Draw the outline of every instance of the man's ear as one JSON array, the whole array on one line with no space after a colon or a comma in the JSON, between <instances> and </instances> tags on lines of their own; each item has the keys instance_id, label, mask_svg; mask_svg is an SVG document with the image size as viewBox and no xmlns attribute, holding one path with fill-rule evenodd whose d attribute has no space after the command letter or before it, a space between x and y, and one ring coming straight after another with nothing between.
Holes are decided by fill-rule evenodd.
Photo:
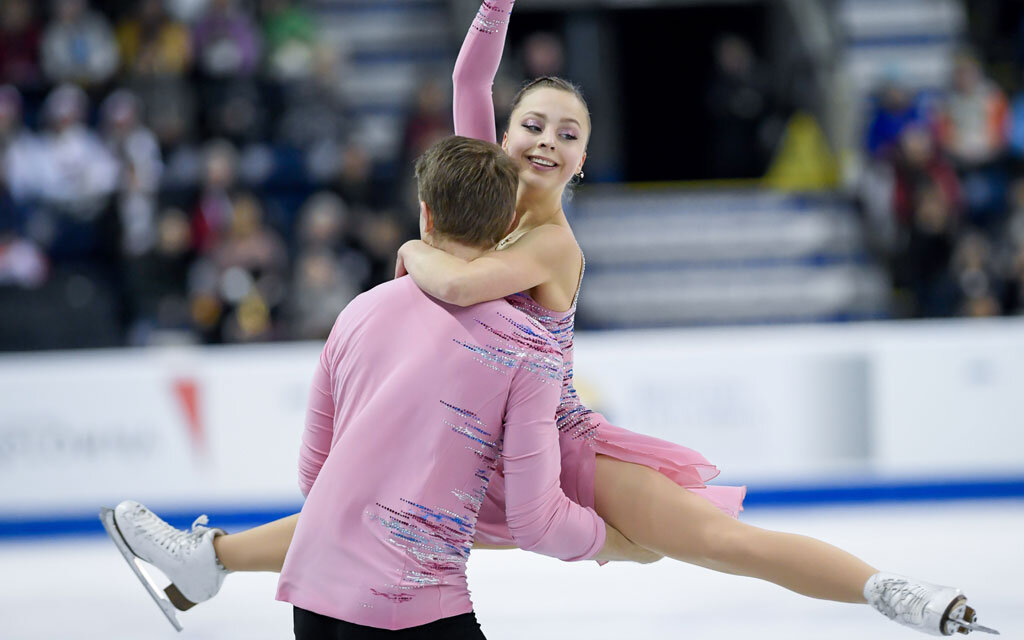
<instances>
[{"instance_id":1,"label":"man's ear","mask_svg":"<svg viewBox=\"0 0 1024 640\"><path fill-rule=\"evenodd\" d=\"M434 228L433 214L429 206L426 202L421 200L420 203L420 226L422 233L429 234L433 232Z\"/></svg>"}]
</instances>

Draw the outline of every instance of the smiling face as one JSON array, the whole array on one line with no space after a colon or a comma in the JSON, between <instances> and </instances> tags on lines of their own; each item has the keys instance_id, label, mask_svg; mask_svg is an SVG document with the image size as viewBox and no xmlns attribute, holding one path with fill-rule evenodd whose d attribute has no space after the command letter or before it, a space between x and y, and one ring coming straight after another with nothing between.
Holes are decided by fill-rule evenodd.
<instances>
[{"instance_id":1,"label":"smiling face","mask_svg":"<svg viewBox=\"0 0 1024 640\"><path fill-rule=\"evenodd\" d=\"M511 115L508 129L502 142L502 148L518 165L520 183L527 189L557 190L560 194L575 173L580 173L586 158L586 147L590 132L590 118L585 106L574 93L554 87L541 87L527 91Z\"/></svg>"}]
</instances>

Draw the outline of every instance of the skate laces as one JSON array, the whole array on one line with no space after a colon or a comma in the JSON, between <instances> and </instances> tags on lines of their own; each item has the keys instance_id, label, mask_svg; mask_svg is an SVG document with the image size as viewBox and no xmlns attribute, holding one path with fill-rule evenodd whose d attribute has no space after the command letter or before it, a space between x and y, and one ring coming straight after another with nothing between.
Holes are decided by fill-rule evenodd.
<instances>
[{"instance_id":1,"label":"skate laces","mask_svg":"<svg viewBox=\"0 0 1024 640\"><path fill-rule=\"evenodd\" d=\"M198 517L193 523L190 530L181 530L171 526L153 513L144 507L139 510L140 516L136 526L146 534L151 540L174 556L180 557L183 552L191 551L198 547L209 528L205 526L209 521L205 514Z\"/></svg>"},{"instance_id":2,"label":"skate laces","mask_svg":"<svg viewBox=\"0 0 1024 640\"><path fill-rule=\"evenodd\" d=\"M206 533L204 532L210 528L205 525L208 525L209 520L206 514L202 514L196 518L193 522L191 526L191 531L194 533Z\"/></svg>"},{"instance_id":3,"label":"skate laces","mask_svg":"<svg viewBox=\"0 0 1024 640\"><path fill-rule=\"evenodd\" d=\"M881 580L876 588L877 599L873 603L878 610L890 619L898 618L903 621L919 624L924 620L924 611L928 603L930 594L928 589L921 585L904 580L890 578Z\"/></svg>"}]
</instances>

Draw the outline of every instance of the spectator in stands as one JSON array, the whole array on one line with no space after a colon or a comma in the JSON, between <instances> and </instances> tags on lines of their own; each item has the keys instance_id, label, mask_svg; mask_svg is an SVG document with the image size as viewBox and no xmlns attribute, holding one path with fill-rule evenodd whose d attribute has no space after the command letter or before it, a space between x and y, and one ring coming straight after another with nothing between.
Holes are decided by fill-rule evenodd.
<instances>
[{"instance_id":1,"label":"spectator in stands","mask_svg":"<svg viewBox=\"0 0 1024 640\"><path fill-rule=\"evenodd\" d=\"M969 231L962 236L956 248L953 263L963 302L960 309L960 315L971 317L984 317L1001 315L1000 297L1002 283L997 271L991 245L984 235L976 231Z\"/></svg>"},{"instance_id":2,"label":"spectator in stands","mask_svg":"<svg viewBox=\"0 0 1024 640\"><path fill-rule=\"evenodd\" d=\"M998 224L1004 209L1004 197L1006 178L998 162L1008 146L1008 104L1002 91L983 74L978 59L968 54L960 54L955 63L952 90L945 100L939 119L939 132L944 147L962 174L968 218L974 224L990 228Z\"/></svg>"},{"instance_id":3,"label":"spectator in stands","mask_svg":"<svg viewBox=\"0 0 1024 640\"><path fill-rule=\"evenodd\" d=\"M143 103L148 125L166 150L172 150L191 135L195 109L195 100L186 75L191 70L192 56L191 36L186 26L170 17L165 10L162 0L145 0L138 5L135 12L119 24L117 34L121 47L127 86L131 88Z\"/></svg>"},{"instance_id":4,"label":"spectator in stands","mask_svg":"<svg viewBox=\"0 0 1024 640\"><path fill-rule=\"evenodd\" d=\"M338 163L336 172L328 185L331 190L357 212L365 212L380 207L386 197L385 188L375 177L373 160L366 148L359 143L353 142L344 146L340 151L341 158Z\"/></svg>"},{"instance_id":5,"label":"spectator in stands","mask_svg":"<svg viewBox=\"0 0 1024 640\"><path fill-rule=\"evenodd\" d=\"M349 275L335 255L325 250L311 250L298 255L288 306L290 337L297 339L325 339L333 326L338 314L362 289L354 285Z\"/></svg>"},{"instance_id":6,"label":"spectator in stands","mask_svg":"<svg viewBox=\"0 0 1024 640\"><path fill-rule=\"evenodd\" d=\"M371 266L369 259L354 234L354 223L344 202L333 193L322 191L310 197L304 205L300 214L297 233L296 262L287 308L291 337L309 339L322 338L328 334L338 313L355 295L369 287Z\"/></svg>"},{"instance_id":7,"label":"spectator in stands","mask_svg":"<svg viewBox=\"0 0 1024 640\"><path fill-rule=\"evenodd\" d=\"M390 210L386 210L361 219L359 233L360 243L365 249L371 265L371 276L370 287L392 279L394 275L394 257L402 244L415 237L416 232L411 224L403 224L403 219ZM411 216L408 220L413 221Z\"/></svg>"},{"instance_id":8,"label":"spectator in stands","mask_svg":"<svg viewBox=\"0 0 1024 640\"><path fill-rule=\"evenodd\" d=\"M117 70L119 57L116 40L108 22L102 15L89 9L86 0L53 0L54 18L45 30L42 43L42 65L47 77L54 83L74 82L86 87L96 87L108 81Z\"/></svg>"},{"instance_id":9,"label":"spectator in stands","mask_svg":"<svg viewBox=\"0 0 1024 640\"><path fill-rule=\"evenodd\" d=\"M229 231L215 251L214 258L219 268L223 271L237 267L245 270L257 277L279 277L287 267L287 253L285 245L279 235L264 224L262 203L250 192L241 192L232 197L232 217ZM277 294L270 296L268 287L264 292L265 297L278 298Z\"/></svg>"},{"instance_id":10,"label":"spectator in stands","mask_svg":"<svg viewBox=\"0 0 1024 640\"><path fill-rule=\"evenodd\" d=\"M176 20L185 24L195 24L206 12L211 0L166 0L166 7L169 14Z\"/></svg>"},{"instance_id":11,"label":"spectator in stands","mask_svg":"<svg viewBox=\"0 0 1024 640\"><path fill-rule=\"evenodd\" d=\"M202 72L208 77L224 79L250 75L258 70L260 61L261 45L258 32L249 15L239 7L236 0L213 0L205 15L196 24L193 35L198 63Z\"/></svg>"},{"instance_id":12,"label":"spectator in stands","mask_svg":"<svg viewBox=\"0 0 1024 640\"><path fill-rule=\"evenodd\" d=\"M351 223L347 205L336 195L328 191L320 191L311 196L303 205L299 214L296 235L297 250L308 249L325 249L331 251L340 251L347 245Z\"/></svg>"},{"instance_id":13,"label":"spectator in stands","mask_svg":"<svg viewBox=\"0 0 1024 640\"><path fill-rule=\"evenodd\" d=\"M0 175L0 287L10 287L35 288L41 286L47 279L47 263L45 257L34 244L22 237L18 229L23 215L18 204L14 201L6 187L3 177Z\"/></svg>"},{"instance_id":14,"label":"spectator in stands","mask_svg":"<svg viewBox=\"0 0 1024 640\"><path fill-rule=\"evenodd\" d=\"M41 141L23 124L21 95L16 88L10 85L2 85L0 89L0 169L5 188L16 203L22 206L38 198L41 194L48 168L45 163Z\"/></svg>"},{"instance_id":15,"label":"spectator in stands","mask_svg":"<svg viewBox=\"0 0 1024 640\"><path fill-rule=\"evenodd\" d=\"M39 52L41 41L41 29L33 14L33 8L28 0L6 0L0 7L0 83L9 83L22 87L37 87L43 81L39 58Z\"/></svg>"},{"instance_id":16,"label":"spectator in stands","mask_svg":"<svg viewBox=\"0 0 1024 640\"><path fill-rule=\"evenodd\" d=\"M154 135L142 122L142 105L138 98L129 90L119 89L108 96L101 107L101 119L108 148L122 163L121 190L136 190L148 193L155 193L159 187L163 167L158 143Z\"/></svg>"},{"instance_id":17,"label":"spectator in stands","mask_svg":"<svg viewBox=\"0 0 1024 640\"><path fill-rule=\"evenodd\" d=\"M348 130L347 105L341 83L341 77L338 72L339 62L336 50L326 45L319 45L314 49L312 71L309 76L295 79L289 83L284 94L283 108L278 123L278 139L283 143L303 149L311 149L318 145L344 139Z\"/></svg>"},{"instance_id":18,"label":"spectator in stands","mask_svg":"<svg viewBox=\"0 0 1024 640\"><path fill-rule=\"evenodd\" d=\"M132 15L122 20L117 29L117 38L121 52L123 68L129 75L142 76L180 76L189 70L192 57L190 35L186 26L170 18L166 12L162 0L142 0Z\"/></svg>"},{"instance_id":19,"label":"spectator in stands","mask_svg":"<svg viewBox=\"0 0 1024 640\"><path fill-rule=\"evenodd\" d=\"M424 82L417 88L413 104L406 116L402 141L402 149L399 159L398 184L402 186L389 204L394 204L406 210L414 210L418 205L418 197L415 187L416 182L412 173L415 160L433 143L452 132L451 103L444 84L438 78L431 78Z\"/></svg>"},{"instance_id":20,"label":"spectator in stands","mask_svg":"<svg viewBox=\"0 0 1024 640\"><path fill-rule=\"evenodd\" d=\"M522 52L524 75L523 80L530 80L544 76L565 76L565 55L564 46L560 38L551 32L535 32L525 39L522 46Z\"/></svg>"},{"instance_id":21,"label":"spectator in stands","mask_svg":"<svg viewBox=\"0 0 1024 640\"><path fill-rule=\"evenodd\" d=\"M511 114L511 106L514 102L514 99L519 90L520 84L515 81L509 74L499 72L494 81L492 88L495 110L496 131L503 131L509 121Z\"/></svg>"},{"instance_id":22,"label":"spectator in stands","mask_svg":"<svg viewBox=\"0 0 1024 640\"><path fill-rule=\"evenodd\" d=\"M234 189L237 174L238 156L235 146L224 140L215 140L208 143L204 150L202 184L191 217L193 246L201 254L212 252L228 232L232 221L232 208L231 193Z\"/></svg>"},{"instance_id":23,"label":"spectator in stands","mask_svg":"<svg viewBox=\"0 0 1024 640\"><path fill-rule=\"evenodd\" d=\"M287 270L287 252L283 242L276 232L264 225L262 206L256 197L248 193L240 193L233 200L233 213L230 231L212 257L220 275L220 291L223 305L229 310L222 331L222 338L231 342L268 339L273 336L275 312L285 298Z\"/></svg>"},{"instance_id":24,"label":"spectator in stands","mask_svg":"<svg viewBox=\"0 0 1024 640\"><path fill-rule=\"evenodd\" d=\"M898 146L890 152L890 159L893 169L893 209L898 225L905 228L912 222L917 206L916 195L920 186L933 186L940 190L953 215L957 213L961 205L961 190L959 180L951 164L939 151L934 141L930 130L922 123L914 123L904 127L898 138Z\"/></svg>"},{"instance_id":25,"label":"spectator in stands","mask_svg":"<svg viewBox=\"0 0 1024 640\"><path fill-rule=\"evenodd\" d=\"M111 196L117 186L119 171L118 162L95 133L86 127L87 97L81 89L73 85L62 85L54 90L45 101L42 111L49 130L43 140L43 165L48 169L42 189L42 197L47 206L37 213L35 228L52 258L79 259L113 255L107 241L120 235L110 233L112 225L116 226L116 216L111 217Z\"/></svg>"},{"instance_id":26,"label":"spectator in stands","mask_svg":"<svg viewBox=\"0 0 1024 640\"><path fill-rule=\"evenodd\" d=\"M187 215L181 210L170 208L160 213L157 225L156 242L147 252L130 260L127 272L127 285L132 317L131 336L129 341L133 344L147 344L153 341L154 332L173 330L185 335L190 331L191 323L187 295L187 281L190 267L193 257L190 227Z\"/></svg>"},{"instance_id":27,"label":"spectator in stands","mask_svg":"<svg viewBox=\"0 0 1024 640\"><path fill-rule=\"evenodd\" d=\"M905 128L909 126L918 127L927 126L927 119L921 97L914 94L900 82L895 74L889 74L881 86L877 98L872 106L867 133L867 150L874 158L884 158L895 149Z\"/></svg>"},{"instance_id":28,"label":"spectator in stands","mask_svg":"<svg viewBox=\"0 0 1024 640\"><path fill-rule=\"evenodd\" d=\"M915 317L949 317L956 313L959 300L957 285L951 273L951 262L955 241L955 220L951 203L942 185L924 178L915 185L911 198L913 202L913 213L906 235L905 249L896 262L898 270L896 276L897 286L906 286L911 295L912 305L911 314Z\"/></svg>"},{"instance_id":29,"label":"spectator in stands","mask_svg":"<svg viewBox=\"0 0 1024 640\"><path fill-rule=\"evenodd\" d=\"M370 282L371 268L367 251L358 236L359 226L343 200L330 191L320 191L311 196L304 204L300 212L296 240L296 254L308 252L327 251L336 257L338 263L344 270L350 286L362 290L368 288Z\"/></svg>"},{"instance_id":30,"label":"spectator in stands","mask_svg":"<svg viewBox=\"0 0 1024 640\"><path fill-rule=\"evenodd\" d=\"M1009 203L1010 210L1003 236L1010 242L1020 245L1024 245L1024 178L1018 178L1011 184Z\"/></svg>"},{"instance_id":31,"label":"spectator in stands","mask_svg":"<svg viewBox=\"0 0 1024 640\"><path fill-rule=\"evenodd\" d=\"M714 150L711 160L712 177L719 178L757 177L763 175L768 159L768 151L762 143L762 128L770 113L770 96L752 49L748 42L738 36L730 34L719 39L715 47L715 70L707 100L713 123Z\"/></svg>"},{"instance_id":32,"label":"spectator in stands","mask_svg":"<svg viewBox=\"0 0 1024 640\"><path fill-rule=\"evenodd\" d=\"M402 156L406 161L403 166L409 165L436 141L451 133L452 129L450 102L445 87L439 79L429 79L417 88L412 109L407 115L404 127Z\"/></svg>"},{"instance_id":33,"label":"spectator in stands","mask_svg":"<svg viewBox=\"0 0 1024 640\"><path fill-rule=\"evenodd\" d=\"M263 0L261 5L263 18L263 35L266 46L267 69L271 77L285 81L306 77L312 72L314 57L317 45L316 23L310 14L295 3L288 0Z\"/></svg>"},{"instance_id":34,"label":"spectator in stands","mask_svg":"<svg viewBox=\"0 0 1024 640\"><path fill-rule=\"evenodd\" d=\"M241 8L236 0L212 0L210 7L194 28L193 38L198 69L200 73L200 95L206 136L225 137L237 144L253 141L261 137L265 119L264 109L268 101L260 91L257 74L260 68L262 48L260 35L251 17Z\"/></svg>"},{"instance_id":35,"label":"spectator in stands","mask_svg":"<svg viewBox=\"0 0 1024 640\"><path fill-rule=\"evenodd\" d=\"M1008 315L1024 315L1024 243L1014 245L1016 250L1011 257L1010 267L1003 297L1003 311Z\"/></svg>"},{"instance_id":36,"label":"spectator in stands","mask_svg":"<svg viewBox=\"0 0 1024 640\"><path fill-rule=\"evenodd\" d=\"M1010 187L1010 210L1005 226L998 235L1001 245L999 250L1005 282L1002 298L1004 312L1008 314L1024 314L1024 178L1017 178Z\"/></svg>"},{"instance_id":37,"label":"spectator in stands","mask_svg":"<svg viewBox=\"0 0 1024 640\"><path fill-rule=\"evenodd\" d=\"M207 134L226 138L238 145L257 142L263 139L267 122L266 97L257 82L243 78L237 78L230 81L209 81L204 84L203 101Z\"/></svg>"},{"instance_id":38,"label":"spectator in stands","mask_svg":"<svg viewBox=\"0 0 1024 640\"><path fill-rule=\"evenodd\" d=\"M127 255L138 256L148 251L155 240L156 234L155 216L157 203L157 192L160 185L163 166L159 145L153 133L142 124L141 103L135 95L126 89L118 89L107 98L100 109L105 140L108 150L119 160L120 172L117 202L123 234L122 249Z\"/></svg>"},{"instance_id":39,"label":"spectator in stands","mask_svg":"<svg viewBox=\"0 0 1024 640\"><path fill-rule=\"evenodd\" d=\"M1000 88L983 74L979 61L973 55L961 53L955 61L952 90L946 99L940 113L939 130L941 139L947 151L958 164L970 168L989 163L996 160L1006 147L1008 127L1008 106L1005 96Z\"/></svg>"}]
</instances>

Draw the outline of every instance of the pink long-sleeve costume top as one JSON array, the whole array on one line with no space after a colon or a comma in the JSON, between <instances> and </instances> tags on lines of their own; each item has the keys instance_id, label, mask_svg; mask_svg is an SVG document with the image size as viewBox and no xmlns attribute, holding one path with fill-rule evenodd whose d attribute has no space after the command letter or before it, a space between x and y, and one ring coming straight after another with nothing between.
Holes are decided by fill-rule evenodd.
<instances>
[{"instance_id":1,"label":"pink long-sleeve costume top","mask_svg":"<svg viewBox=\"0 0 1024 640\"><path fill-rule=\"evenodd\" d=\"M512 305L540 322L557 340L562 351L563 369L561 396L555 416L560 438L562 490L575 502L590 507L594 505L594 480L596 455L601 454L655 469L680 485L708 500L722 511L734 517L741 510L745 487L706 486L705 482L718 475L719 471L697 451L610 424L604 416L591 410L582 403L573 385L573 358L575 300L568 311L552 311L538 304L526 293L518 293L505 299ZM484 0L467 34L453 71L453 103L456 134L492 142L496 141L492 85L499 66L514 0ZM499 465L497 476L488 489L478 523L478 540L494 543L511 543L511 535L504 521L504 486Z\"/></svg>"},{"instance_id":2,"label":"pink long-sleeve costume top","mask_svg":"<svg viewBox=\"0 0 1024 640\"><path fill-rule=\"evenodd\" d=\"M523 548L569 561L592 558L605 543L605 525L594 511L569 501L559 487L559 449L554 417L562 380L562 359L558 342L535 320L501 300L464 308L445 304L420 291L409 276L378 286L354 299L341 313L325 345L312 384L300 456L300 489L307 496L280 577L277 597L301 608L353 623L385 629L405 628L472 611L465 572L479 510L500 458L504 466L505 515L512 539Z\"/></svg>"}]
</instances>

